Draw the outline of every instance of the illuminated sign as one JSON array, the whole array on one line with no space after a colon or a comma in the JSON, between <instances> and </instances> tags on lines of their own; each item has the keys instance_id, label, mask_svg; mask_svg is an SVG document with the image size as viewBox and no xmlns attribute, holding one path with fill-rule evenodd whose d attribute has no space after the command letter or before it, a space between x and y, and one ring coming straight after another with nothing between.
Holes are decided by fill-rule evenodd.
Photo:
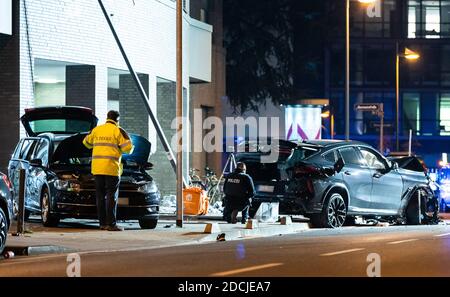
<instances>
[{"instance_id":1,"label":"illuminated sign","mask_svg":"<svg viewBox=\"0 0 450 297\"><path fill-rule=\"evenodd\" d=\"M0 0L0 33L11 35L12 35L12 0Z\"/></svg>"},{"instance_id":2,"label":"illuminated sign","mask_svg":"<svg viewBox=\"0 0 450 297\"><path fill-rule=\"evenodd\" d=\"M286 140L318 140L322 138L322 110L321 106L299 106L291 107L289 106L285 108Z\"/></svg>"}]
</instances>

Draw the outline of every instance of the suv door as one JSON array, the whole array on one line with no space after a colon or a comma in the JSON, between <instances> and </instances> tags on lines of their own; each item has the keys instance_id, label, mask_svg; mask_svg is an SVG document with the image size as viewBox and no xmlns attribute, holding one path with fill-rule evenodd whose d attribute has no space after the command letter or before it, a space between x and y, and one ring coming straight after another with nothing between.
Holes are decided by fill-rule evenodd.
<instances>
[{"instance_id":1,"label":"suv door","mask_svg":"<svg viewBox=\"0 0 450 297\"><path fill-rule=\"evenodd\" d=\"M371 208L375 209L380 214L390 214L395 215L398 211L401 203L401 199L403 188L403 182L400 174L396 171L390 169L388 164L382 156L374 150L364 147L359 147L364 160L372 172L372 176L373 184L371 196L372 196L371 204Z\"/></svg>"},{"instance_id":2,"label":"suv door","mask_svg":"<svg viewBox=\"0 0 450 297\"><path fill-rule=\"evenodd\" d=\"M372 184L372 175L370 169L365 165L359 152L355 147L349 146L338 150L345 163L345 165L341 171L343 179L350 193L350 204L347 210L351 213L365 213L370 212Z\"/></svg>"},{"instance_id":3,"label":"suv door","mask_svg":"<svg viewBox=\"0 0 450 297\"><path fill-rule=\"evenodd\" d=\"M30 189L30 181L27 177L30 167L30 161L33 154L35 148L39 141L39 138L24 138L19 144L16 150L15 154L10 162L10 166L9 171L11 183L13 184L14 194L14 198L16 202L18 201L19 189L20 170L24 169L26 173L25 182L25 207L29 209L39 210L39 205L37 205L31 200Z\"/></svg>"}]
</instances>

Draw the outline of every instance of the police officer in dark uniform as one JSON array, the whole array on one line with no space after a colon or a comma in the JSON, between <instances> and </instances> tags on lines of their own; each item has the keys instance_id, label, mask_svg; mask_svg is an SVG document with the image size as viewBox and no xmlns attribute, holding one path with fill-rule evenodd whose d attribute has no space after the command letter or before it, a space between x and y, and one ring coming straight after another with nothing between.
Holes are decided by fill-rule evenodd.
<instances>
[{"instance_id":1,"label":"police officer in dark uniform","mask_svg":"<svg viewBox=\"0 0 450 297\"><path fill-rule=\"evenodd\" d=\"M239 211L243 212L242 213L242 223L245 223L248 218L249 209L251 205L251 199L255 194L255 190L253 180L246 172L246 165L243 163L238 163L235 171L227 176L224 184L225 202L224 216L227 221L235 224L237 221L236 217Z\"/></svg>"}]
</instances>

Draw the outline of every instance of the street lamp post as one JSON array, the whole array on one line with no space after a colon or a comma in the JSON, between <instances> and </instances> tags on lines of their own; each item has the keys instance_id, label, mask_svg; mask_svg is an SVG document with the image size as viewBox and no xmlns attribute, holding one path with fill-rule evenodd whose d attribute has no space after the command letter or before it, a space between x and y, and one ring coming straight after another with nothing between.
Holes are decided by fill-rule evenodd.
<instances>
[{"instance_id":1,"label":"street lamp post","mask_svg":"<svg viewBox=\"0 0 450 297\"><path fill-rule=\"evenodd\" d=\"M419 54L407 48L406 47L404 53L400 53L399 49L399 45L397 41L396 48L396 149L397 153L400 149L399 138L400 131L399 126L399 116L400 94L400 58L404 58L408 60L412 61L416 60L420 58Z\"/></svg>"},{"instance_id":2,"label":"street lamp post","mask_svg":"<svg viewBox=\"0 0 450 297\"><path fill-rule=\"evenodd\" d=\"M346 0L346 68L345 91L345 117L346 115L345 124L345 137L346 141L350 141L350 0ZM366 4L370 4L375 2L378 0L357 0L361 3Z\"/></svg>"}]
</instances>

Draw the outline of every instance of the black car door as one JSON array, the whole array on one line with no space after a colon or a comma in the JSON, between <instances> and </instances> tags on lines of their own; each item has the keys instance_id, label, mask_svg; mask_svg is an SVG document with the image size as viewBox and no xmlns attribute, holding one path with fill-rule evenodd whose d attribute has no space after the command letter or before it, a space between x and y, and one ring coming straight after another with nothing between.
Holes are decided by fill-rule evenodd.
<instances>
[{"instance_id":1,"label":"black car door","mask_svg":"<svg viewBox=\"0 0 450 297\"><path fill-rule=\"evenodd\" d=\"M355 147L349 146L338 150L345 163L345 165L341 172L344 181L350 193L350 202L348 208L348 212L363 213L370 212L370 208L372 184L372 177L370 169L365 165L360 154Z\"/></svg>"},{"instance_id":2,"label":"black car door","mask_svg":"<svg viewBox=\"0 0 450 297\"><path fill-rule=\"evenodd\" d=\"M20 161L20 157L24 140L22 139L18 143L11 159L9 162L8 169L8 176L12 184L14 197L18 196L19 186L19 179Z\"/></svg>"},{"instance_id":3,"label":"black car door","mask_svg":"<svg viewBox=\"0 0 450 297\"><path fill-rule=\"evenodd\" d=\"M385 159L375 151L371 149L363 147L359 147L365 161L371 170L372 174L373 184L371 197L371 207L379 213L377 214L396 215L400 207L403 188L403 182L399 173L395 170L390 169Z\"/></svg>"},{"instance_id":4,"label":"black car door","mask_svg":"<svg viewBox=\"0 0 450 297\"><path fill-rule=\"evenodd\" d=\"M25 208L37 210L37 205L32 201L30 193L30 181L27 177L30 167L30 160L34 151L35 147L40 139L34 138L26 138L21 141L20 149L19 149L17 154L13 160L11 160L10 167L11 182L13 183L14 193L14 197L16 201L18 201L19 189L20 170L24 169L26 174L25 181Z\"/></svg>"},{"instance_id":5,"label":"black car door","mask_svg":"<svg viewBox=\"0 0 450 297\"><path fill-rule=\"evenodd\" d=\"M27 173L27 184L30 188L28 193L30 202L35 208L40 208L40 203L42 188L45 183L47 178L45 169L48 165L49 157L49 142L46 138L41 138L38 142L34 151L30 159L32 161L40 160L41 165L33 165L33 162L31 162Z\"/></svg>"}]
</instances>

